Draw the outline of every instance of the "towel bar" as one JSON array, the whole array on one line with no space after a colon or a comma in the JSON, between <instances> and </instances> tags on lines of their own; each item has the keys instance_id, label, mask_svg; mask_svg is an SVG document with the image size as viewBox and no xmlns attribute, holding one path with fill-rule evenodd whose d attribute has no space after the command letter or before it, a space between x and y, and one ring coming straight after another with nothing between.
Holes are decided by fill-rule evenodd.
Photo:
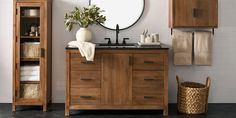
<instances>
[{"instance_id":1,"label":"towel bar","mask_svg":"<svg viewBox=\"0 0 236 118\"><path fill-rule=\"evenodd\" d=\"M212 33L214 36L215 33L214 28L212 28ZM171 36L173 33L173 28L171 28Z\"/></svg>"}]
</instances>

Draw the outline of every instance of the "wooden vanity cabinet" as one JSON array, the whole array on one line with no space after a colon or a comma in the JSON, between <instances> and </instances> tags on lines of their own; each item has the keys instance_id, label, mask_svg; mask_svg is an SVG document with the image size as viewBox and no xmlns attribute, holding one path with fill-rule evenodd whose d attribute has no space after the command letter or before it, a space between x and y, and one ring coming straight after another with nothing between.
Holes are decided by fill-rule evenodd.
<instances>
[{"instance_id":1,"label":"wooden vanity cabinet","mask_svg":"<svg viewBox=\"0 0 236 118\"><path fill-rule=\"evenodd\" d=\"M103 49L101 50L97 49L95 58L93 62L89 62L82 58L78 50L76 49L67 49L66 52L67 74L66 81L66 94L65 115L68 117L70 110L103 109L114 109L112 110L121 109L150 109L163 110L163 115L168 115L168 49L158 50L123 50L116 49L118 50Z\"/></svg>"},{"instance_id":2,"label":"wooden vanity cabinet","mask_svg":"<svg viewBox=\"0 0 236 118\"><path fill-rule=\"evenodd\" d=\"M169 0L169 27L174 28L210 28L217 28L218 26L218 0Z\"/></svg>"},{"instance_id":3,"label":"wooden vanity cabinet","mask_svg":"<svg viewBox=\"0 0 236 118\"><path fill-rule=\"evenodd\" d=\"M13 94L12 111L16 111L16 106L43 106L43 111L47 111L47 107L49 102L51 102L51 61L51 57L52 53L51 46L52 42L51 37L51 12L52 0L14 0L13 3L14 8L13 13L13 74Z\"/></svg>"}]
</instances>

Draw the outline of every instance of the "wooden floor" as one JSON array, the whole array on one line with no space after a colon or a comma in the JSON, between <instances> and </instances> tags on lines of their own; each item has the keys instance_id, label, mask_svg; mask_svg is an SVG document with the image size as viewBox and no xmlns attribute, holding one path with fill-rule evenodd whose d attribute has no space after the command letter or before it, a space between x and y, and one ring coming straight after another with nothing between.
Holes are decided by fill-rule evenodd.
<instances>
[{"instance_id":1,"label":"wooden floor","mask_svg":"<svg viewBox=\"0 0 236 118\"><path fill-rule=\"evenodd\" d=\"M64 116L64 104L53 104L49 105L49 110L48 112L44 112L42 111L42 107L17 107L17 112L13 113L11 111L11 104L0 104L0 118L67 118L65 117ZM86 110L88 111L73 111L71 112L71 116L68 118L163 118L162 113L161 111L157 111L133 110L130 111L126 110L122 111L122 110L117 111L105 110L94 111L90 111ZM170 104L169 107L169 116L165 118L236 118L236 104L209 104L209 110L207 114L201 115L189 115L179 114L176 109L176 104Z\"/></svg>"}]
</instances>

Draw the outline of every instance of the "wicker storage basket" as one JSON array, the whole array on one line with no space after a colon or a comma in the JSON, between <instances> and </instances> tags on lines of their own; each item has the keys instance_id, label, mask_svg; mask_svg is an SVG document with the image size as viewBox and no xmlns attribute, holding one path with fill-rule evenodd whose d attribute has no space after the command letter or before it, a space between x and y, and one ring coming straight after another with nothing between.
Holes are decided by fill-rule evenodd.
<instances>
[{"instance_id":1,"label":"wicker storage basket","mask_svg":"<svg viewBox=\"0 0 236 118\"><path fill-rule=\"evenodd\" d=\"M189 114L200 114L205 113L207 112L208 104L208 96L210 85L210 78L208 77L206 81L206 85L200 83L190 82L184 82L180 83L179 78L177 75L176 77L178 85L177 103L178 109L179 112Z\"/></svg>"},{"instance_id":2,"label":"wicker storage basket","mask_svg":"<svg viewBox=\"0 0 236 118\"><path fill-rule=\"evenodd\" d=\"M23 98L39 98L39 94L40 90L39 84L21 84L20 87L20 91L21 89L20 93L20 97Z\"/></svg>"},{"instance_id":3,"label":"wicker storage basket","mask_svg":"<svg viewBox=\"0 0 236 118\"><path fill-rule=\"evenodd\" d=\"M40 44L38 43L33 42L35 43L25 43L21 44L20 48L21 46L21 52L20 50L21 54L21 58L38 58L40 55L39 51L40 49Z\"/></svg>"}]
</instances>

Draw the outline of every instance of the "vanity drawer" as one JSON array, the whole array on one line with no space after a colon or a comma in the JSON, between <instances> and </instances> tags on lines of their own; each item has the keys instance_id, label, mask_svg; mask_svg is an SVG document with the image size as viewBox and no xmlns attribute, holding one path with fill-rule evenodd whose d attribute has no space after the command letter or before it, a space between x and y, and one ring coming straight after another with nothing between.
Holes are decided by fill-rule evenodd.
<instances>
[{"instance_id":1,"label":"vanity drawer","mask_svg":"<svg viewBox=\"0 0 236 118\"><path fill-rule=\"evenodd\" d=\"M71 88L71 104L75 105L77 104L81 104L79 105L84 104L91 105L96 104L100 104L100 88Z\"/></svg>"},{"instance_id":2,"label":"vanity drawer","mask_svg":"<svg viewBox=\"0 0 236 118\"><path fill-rule=\"evenodd\" d=\"M96 55L94 58L94 61L88 61L78 53L72 53L70 56L71 60L69 61L71 61L70 65L71 67L71 71L86 70L101 70L101 57L100 55Z\"/></svg>"},{"instance_id":3,"label":"vanity drawer","mask_svg":"<svg viewBox=\"0 0 236 118\"><path fill-rule=\"evenodd\" d=\"M133 59L133 69L136 70L164 70L164 56L161 54L134 54Z\"/></svg>"},{"instance_id":4,"label":"vanity drawer","mask_svg":"<svg viewBox=\"0 0 236 118\"><path fill-rule=\"evenodd\" d=\"M157 105L162 106L163 104L163 99L164 95L163 97L164 94L163 89L147 88L133 88L133 90L132 101L134 105Z\"/></svg>"},{"instance_id":5,"label":"vanity drawer","mask_svg":"<svg viewBox=\"0 0 236 118\"><path fill-rule=\"evenodd\" d=\"M133 87L147 87L159 89L160 88L164 88L164 83L163 74L165 74L161 71L133 71Z\"/></svg>"},{"instance_id":6,"label":"vanity drawer","mask_svg":"<svg viewBox=\"0 0 236 118\"><path fill-rule=\"evenodd\" d=\"M101 75L100 71L71 71L71 85L72 89L74 87L85 87L96 88L100 88L101 86Z\"/></svg>"}]
</instances>

